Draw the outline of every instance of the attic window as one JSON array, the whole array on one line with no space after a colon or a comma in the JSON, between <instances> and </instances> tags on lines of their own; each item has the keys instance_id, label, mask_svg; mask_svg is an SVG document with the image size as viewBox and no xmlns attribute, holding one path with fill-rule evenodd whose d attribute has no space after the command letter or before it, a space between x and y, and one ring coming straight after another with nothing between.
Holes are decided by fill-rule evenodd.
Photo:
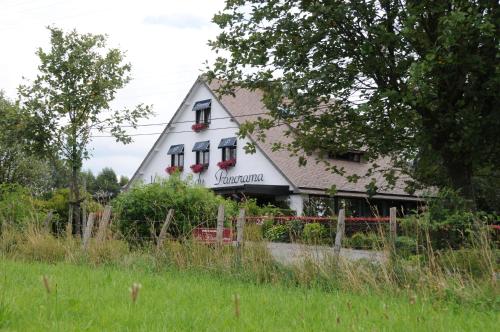
<instances>
[{"instance_id":1,"label":"attic window","mask_svg":"<svg viewBox=\"0 0 500 332\"><path fill-rule=\"evenodd\" d=\"M338 154L330 153L328 154L328 158L333 159L349 161L356 162L361 162L363 154L362 152L348 152L346 153Z\"/></svg>"},{"instance_id":2,"label":"attic window","mask_svg":"<svg viewBox=\"0 0 500 332\"><path fill-rule=\"evenodd\" d=\"M205 100L199 101L194 104L193 109L196 113L196 124L204 124L208 125L210 123L211 117L211 99L209 99Z\"/></svg>"}]
</instances>

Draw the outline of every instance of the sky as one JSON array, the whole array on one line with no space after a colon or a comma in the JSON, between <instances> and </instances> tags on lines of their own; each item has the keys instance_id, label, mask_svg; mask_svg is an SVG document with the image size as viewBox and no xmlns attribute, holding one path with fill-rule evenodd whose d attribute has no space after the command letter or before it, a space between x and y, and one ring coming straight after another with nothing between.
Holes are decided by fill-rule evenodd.
<instances>
[{"instance_id":1,"label":"sky","mask_svg":"<svg viewBox=\"0 0 500 332\"><path fill-rule=\"evenodd\" d=\"M46 49L50 46L47 26L52 25L68 31L74 29L81 33L108 34L108 45L126 51L126 60L132 64L132 82L118 93L114 107L132 107L140 103L152 105L155 115L148 119L141 120L140 124L168 123L204 66L204 62L213 60L215 55L207 44L208 40L214 39L218 32L217 26L211 22L213 15L224 8L224 0L143 0L139 1L123 0L0 0L0 35L1 39L0 66L0 87L10 99L16 99L18 85L36 77L38 61L35 51L40 47ZM84 163L84 169L91 169L96 175L103 167L112 167L118 175L132 176L159 135L134 136L134 142L127 145L117 143L111 138L95 138L91 145L91 158ZM136 130L130 130L130 134L160 133L164 126L140 127Z\"/></svg>"}]
</instances>

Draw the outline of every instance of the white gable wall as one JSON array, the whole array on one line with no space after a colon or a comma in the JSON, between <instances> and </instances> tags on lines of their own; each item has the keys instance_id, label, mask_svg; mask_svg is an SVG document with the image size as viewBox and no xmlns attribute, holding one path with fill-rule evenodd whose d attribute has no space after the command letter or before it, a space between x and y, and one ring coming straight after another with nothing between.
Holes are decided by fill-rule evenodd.
<instances>
[{"instance_id":1,"label":"white gable wall","mask_svg":"<svg viewBox=\"0 0 500 332\"><path fill-rule=\"evenodd\" d=\"M199 81L186 99L185 103L172 121L171 126L159 141L155 149L147 158L136 176L145 183L149 183L156 178L169 176L165 170L170 164L170 155L166 154L171 145L184 144L184 169L180 176L184 178L192 175L194 180L198 180L207 187L214 188L237 186L243 185L245 183L221 183L217 184L216 173L219 169L217 163L222 160L222 153L218 146L221 139L236 136L238 124L231 120L229 115L207 87ZM246 139L238 139L237 146L237 161L235 166L228 169L227 176L243 176L240 180L247 180L260 178L264 181L251 180L248 184L270 185L287 185L293 190L292 186L259 149L253 154L246 154L243 148L249 140ZM192 109L195 102L205 99L212 99L211 116L212 120L209 129L196 133L190 128L195 122L195 113ZM210 140L210 163L208 168L199 175L192 172L190 166L196 163L196 154L192 150L195 142ZM244 177L253 174L262 175L262 177ZM237 121L244 122L244 118Z\"/></svg>"}]
</instances>

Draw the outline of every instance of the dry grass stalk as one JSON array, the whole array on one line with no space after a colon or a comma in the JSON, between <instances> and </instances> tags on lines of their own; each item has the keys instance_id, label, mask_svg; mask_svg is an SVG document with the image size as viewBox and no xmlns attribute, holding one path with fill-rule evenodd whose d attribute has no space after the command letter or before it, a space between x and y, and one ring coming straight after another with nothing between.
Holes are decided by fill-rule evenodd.
<instances>
[{"instance_id":1,"label":"dry grass stalk","mask_svg":"<svg viewBox=\"0 0 500 332\"><path fill-rule=\"evenodd\" d=\"M235 313L236 318L239 318L240 316L240 299L238 294L235 294L234 297Z\"/></svg>"},{"instance_id":2,"label":"dry grass stalk","mask_svg":"<svg viewBox=\"0 0 500 332\"><path fill-rule=\"evenodd\" d=\"M129 289L131 296L132 303L135 304L137 300L139 293L139 292L142 287L143 286L139 283L133 283L131 288Z\"/></svg>"},{"instance_id":3,"label":"dry grass stalk","mask_svg":"<svg viewBox=\"0 0 500 332\"><path fill-rule=\"evenodd\" d=\"M42 278L43 284L46 290L47 294L50 294L51 293L51 289L48 277L45 275L43 275Z\"/></svg>"}]
</instances>

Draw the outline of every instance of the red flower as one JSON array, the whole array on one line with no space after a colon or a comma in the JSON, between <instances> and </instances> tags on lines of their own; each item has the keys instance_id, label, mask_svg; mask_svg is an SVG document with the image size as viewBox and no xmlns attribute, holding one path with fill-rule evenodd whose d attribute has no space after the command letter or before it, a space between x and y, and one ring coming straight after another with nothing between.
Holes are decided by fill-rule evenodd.
<instances>
[{"instance_id":1,"label":"red flower","mask_svg":"<svg viewBox=\"0 0 500 332\"><path fill-rule=\"evenodd\" d=\"M205 123L195 123L197 124L193 124L191 128L192 128L193 131L198 132L199 132L207 128L209 126Z\"/></svg>"},{"instance_id":2,"label":"red flower","mask_svg":"<svg viewBox=\"0 0 500 332\"><path fill-rule=\"evenodd\" d=\"M230 160L222 161L218 162L217 164L220 169L224 169L226 170L231 167L235 166L236 162L236 159L228 159Z\"/></svg>"},{"instance_id":3,"label":"red flower","mask_svg":"<svg viewBox=\"0 0 500 332\"><path fill-rule=\"evenodd\" d=\"M181 172L183 171L183 167L181 166L170 166L165 169L165 170L167 173L171 175L172 174L176 172L177 171Z\"/></svg>"},{"instance_id":4,"label":"red flower","mask_svg":"<svg viewBox=\"0 0 500 332\"><path fill-rule=\"evenodd\" d=\"M204 170L205 166L202 164L194 164L189 167L192 169L193 173L200 173Z\"/></svg>"}]
</instances>

